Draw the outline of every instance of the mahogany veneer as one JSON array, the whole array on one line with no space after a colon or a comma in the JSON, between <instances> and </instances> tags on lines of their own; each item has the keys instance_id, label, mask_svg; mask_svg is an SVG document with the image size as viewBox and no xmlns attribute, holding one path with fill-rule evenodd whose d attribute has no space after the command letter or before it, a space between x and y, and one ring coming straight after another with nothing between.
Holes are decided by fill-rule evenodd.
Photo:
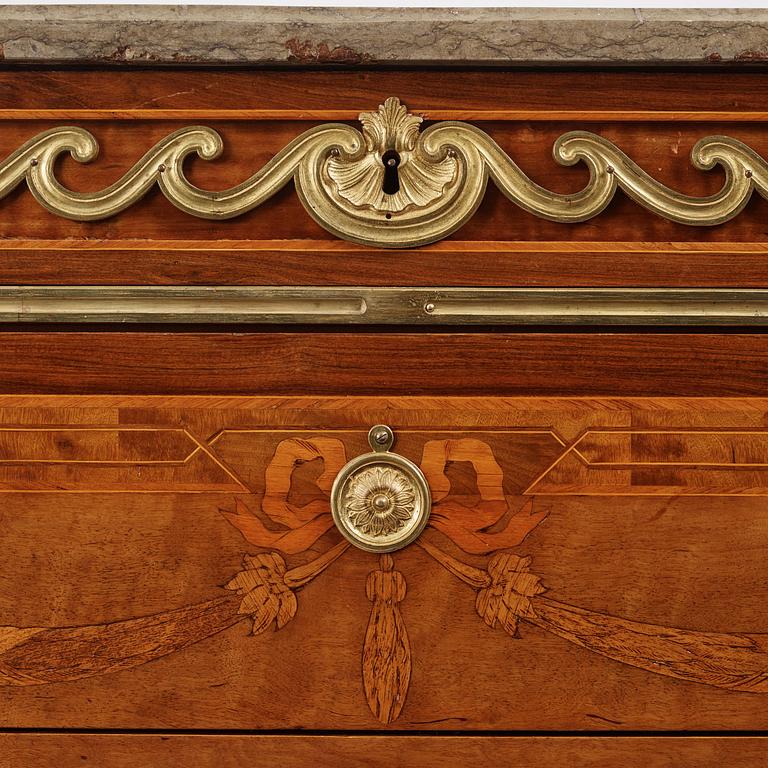
<instances>
[{"instance_id":1,"label":"mahogany veneer","mask_svg":"<svg viewBox=\"0 0 768 768\"><path fill-rule=\"evenodd\" d=\"M599 766L761 766L764 740L735 734L768 730L768 621L765 567L768 542L768 346L760 333L712 329L641 331L623 328L499 331L490 322L479 329L394 328L210 327L4 327L0 335L0 752L14 766L135 765L236 765L256 761L293 765L500 764ZM458 119L480 125L538 182L562 193L579 189L588 177L584 167L560 167L551 158L552 141L568 130L584 128L610 139L659 180L688 194L711 195L722 185L721 173L694 170L687 156L699 137L727 133L768 157L768 82L761 72L300 71L16 68L0 71L0 155L6 156L34 134L66 123L88 127L103 149L96 162L61 161L60 180L81 192L111 184L160 137L196 122L220 131L226 150L216 162L189 159L189 179L210 190L242 181L306 128L329 120L351 122L393 94L428 121ZM767 202L756 195L738 218L719 227L693 228L656 218L620 194L602 215L580 225L557 224L524 213L491 187L475 217L445 241L412 250L384 250L340 241L311 221L289 186L258 209L226 223L193 218L172 207L156 189L116 218L86 224L49 215L22 186L0 203L0 285L565 286L761 288L768 284ZM329 483L345 461L367 450L366 432L376 422L393 427L397 451L422 467L434 497L430 525L415 545L380 558L348 546L330 520Z\"/></svg>"}]
</instances>

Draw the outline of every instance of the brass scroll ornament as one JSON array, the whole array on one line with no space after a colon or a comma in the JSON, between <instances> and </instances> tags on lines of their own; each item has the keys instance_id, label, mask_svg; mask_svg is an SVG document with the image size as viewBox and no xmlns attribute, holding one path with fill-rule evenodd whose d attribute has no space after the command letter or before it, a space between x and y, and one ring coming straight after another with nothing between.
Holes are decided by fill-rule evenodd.
<instances>
[{"instance_id":1,"label":"brass scroll ornament","mask_svg":"<svg viewBox=\"0 0 768 768\"><path fill-rule=\"evenodd\" d=\"M207 191L190 184L183 171L184 160L193 153L206 160L217 159L224 147L219 133L201 125L182 128L159 142L117 182L99 192L79 193L66 188L54 177L57 158L68 151L77 162L91 162L98 154L98 143L90 133L80 127L60 127L38 134L0 164L0 199L24 180L39 203L54 214L78 221L102 220L126 209L157 184L167 199L179 209L197 217L220 220L237 217L261 205L292 179L304 208L321 227L346 240L381 247L413 247L440 240L460 228L481 204L489 176L508 199L533 215L556 222L571 223L586 221L606 209L618 187L643 207L668 220L692 226L714 226L732 219L745 207L754 189L768 199L768 162L741 141L725 136L703 137L691 151L691 163L702 171L721 165L727 178L719 192L707 197L686 196L653 179L611 142L589 131L571 131L558 138L553 147L554 159L563 166L584 162L590 170L590 180L582 190L571 194L557 194L533 182L487 133L471 125L452 121L437 123L420 133L421 117L410 114L397 98L390 98L375 112L361 113L362 132L347 124L329 123L303 132L246 181L223 191Z\"/></svg>"}]
</instances>

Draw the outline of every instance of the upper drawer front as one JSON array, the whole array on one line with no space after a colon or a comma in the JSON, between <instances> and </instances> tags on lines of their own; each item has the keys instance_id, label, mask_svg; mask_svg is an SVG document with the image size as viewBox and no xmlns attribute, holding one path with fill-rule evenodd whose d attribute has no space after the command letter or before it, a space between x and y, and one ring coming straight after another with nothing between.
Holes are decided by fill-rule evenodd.
<instances>
[{"instance_id":1,"label":"upper drawer front","mask_svg":"<svg viewBox=\"0 0 768 768\"><path fill-rule=\"evenodd\" d=\"M6 394L0 397L0 532L4 555L0 565L0 698L7 728L355 729L766 729L768 651L765 578L768 400L752 396L765 380L765 349L760 336L646 336L647 359L629 336L594 337L598 356L584 340L580 364L566 356L578 337L488 337L474 357L455 344L474 337L345 337L376 361L384 395L369 377L353 385L363 365L344 368L344 336L311 335L316 357L289 351L298 336L175 336L110 334L89 347L90 336L23 336L37 379L27 379L26 392L63 391L114 391L128 394ZM395 430L395 451L421 468L433 503L427 527L412 545L387 555L362 551L342 538L331 517L331 489L345 462L368 451L367 429L382 422ZM415 503L403 480L385 473L355 487L359 526L388 524ZM65 386L78 338L91 361L113 343L110 368ZM281 374L296 394L289 395L258 351L283 351ZM258 381L263 364L262 396L231 395ZM627 366L623 378L610 371L620 351ZM539 356L522 354L526 338L539 344ZM33 340L52 352L47 370ZM389 342L399 345L399 357L381 354ZM327 389L309 387L310 374ZM383 339L377 356L370 339Z\"/></svg>"},{"instance_id":2,"label":"upper drawer front","mask_svg":"<svg viewBox=\"0 0 768 768\"><path fill-rule=\"evenodd\" d=\"M768 89L759 75L478 72L216 72L192 69L169 71L19 71L0 73L0 153L4 158L42 132L69 126L93 133L100 156L82 164L67 156L55 164L56 179L77 192L94 192L115 183L152 147L180 129L201 126L220 135L223 149L219 158L189 156L183 166L190 183L205 190L226 190L248 179L304 131L333 122L345 123L347 142L361 112L374 112L388 97L397 97L415 115L425 117L419 130L449 119L475 126L488 139L463 131L463 141L488 147L490 138L519 166L522 176L505 160L501 164L510 195L525 207L505 198L493 178L480 204L457 231L410 251L357 244L337 235L337 209L309 215L296 193L307 196L308 184L291 185L293 155L277 165L287 184L277 184L257 207L228 220L212 220L180 210L164 197L156 183L173 175L157 155L133 184L137 200L122 212L100 221L72 221L43 209L22 183L0 201L0 281L14 284L89 284L535 286L764 286L766 279L764 229L767 203L756 192L740 214L737 207L750 188L764 188L762 162L731 143L722 151L735 162L729 222L713 226L688 226L657 216L633 200L673 208L659 182L688 197L714 195L723 186L723 171L693 167L689 157L697 140L724 135L768 157L763 127L768 113ZM551 156L557 138L573 130L597 134L584 157L598 158L598 185L610 185L611 174L623 188L605 210L580 223L564 223L524 210L538 194L525 178L567 198L559 207L572 208L590 175L584 161L568 167ZM381 233L424 208L427 222L440 218L425 200L441 199L453 171L439 163L413 164L405 124L392 117L387 129L368 123L369 136L381 156L389 142L400 153L397 171L402 196L388 220L382 207ZM360 216L372 216L367 195L384 184L385 169L376 157L375 167L343 163L328 182ZM41 148L30 150L10 176L43 174L45 163ZM656 182L646 189L636 171L609 148L619 148ZM494 164L468 164L470 188ZM720 158L722 149L712 145L697 160L703 166L708 151ZM544 204L550 216L562 218L557 205ZM78 132L83 157L93 150Z\"/></svg>"}]
</instances>

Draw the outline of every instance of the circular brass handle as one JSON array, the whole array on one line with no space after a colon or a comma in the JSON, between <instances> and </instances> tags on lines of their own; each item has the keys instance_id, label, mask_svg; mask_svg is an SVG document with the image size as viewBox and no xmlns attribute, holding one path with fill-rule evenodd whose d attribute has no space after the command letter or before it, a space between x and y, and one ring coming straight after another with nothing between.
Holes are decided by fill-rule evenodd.
<instances>
[{"instance_id":1,"label":"circular brass handle","mask_svg":"<svg viewBox=\"0 0 768 768\"><path fill-rule=\"evenodd\" d=\"M343 467L335 479L331 492L331 509L334 522L343 536L360 549L372 552L390 552L403 548L415 540L426 526L431 508L431 495L426 479L418 466L406 458L390 451L395 439L391 429L384 425L376 425L369 431L368 438L372 451L354 458Z\"/></svg>"}]
</instances>

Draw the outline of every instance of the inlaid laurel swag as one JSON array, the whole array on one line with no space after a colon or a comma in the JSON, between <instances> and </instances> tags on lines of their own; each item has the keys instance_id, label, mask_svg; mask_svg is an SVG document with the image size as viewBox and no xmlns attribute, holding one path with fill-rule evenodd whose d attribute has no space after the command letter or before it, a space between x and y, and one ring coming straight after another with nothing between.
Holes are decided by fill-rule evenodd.
<instances>
[{"instance_id":1,"label":"inlaid laurel swag","mask_svg":"<svg viewBox=\"0 0 768 768\"><path fill-rule=\"evenodd\" d=\"M362 131L345 123L330 123L311 128L298 136L248 179L220 192L201 189L186 179L184 161L194 154L205 160L215 160L224 151L222 138L214 129L203 126L182 127L157 143L121 178L102 190L84 193L65 188L55 175L56 160L67 152L80 163L95 161L99 148L96 138L82 127L58 127L38 134L0 163L0 199L24 181L38 202L53 214L81 222L105 219L124 211L156 185L173 205L192 216L216 220L232 219L258 207L291 181L307 213L322 227L344 240L380 247L412 247L435 242L453 233L471 218L482 202L489 177L510 201L534 216L565 224L583 222L603 212L619 189L646 209L670 221L693 226L715 226L736 217L755 191L768 198L768 162L743 142L720 134L703 138L692 148L691 163L701 171L721 166L726 176L721 191L706 197L686 196L654 179L610 141L593 132L577 130L560 135L553 147L553 159L562 165L586 164L591 178L581 190L565 194L553 192L531 180L489 134L466 122L442 121L420 130L424 118L412 114L393 96L374 112L361 112Z\"/></svg>"},{"instance_id":2,"label":"inlaid laurel swag","mask_svg":"<svg viewBox=\"0 0 768 768\"><path fill-rule=\"evenodd\" d=\"M619 511L627 491L617 486L615 465L600 461L584 464L595 453L621 458L621 453L600 453L600 447L623 445L621 432L588 429L570 445L545 432L557 447L544 473L536 477L521 498L505 494L505 470L489 442L457 433L447 438L425 440L415 471L424 478L433 501L432 513L411 543L469 588L476 615L489 627L519 639L530 625L597 655L668 678L748 694L768 694L768 633L737 631L713 632L636 620L558 600L535 569L533 557L517 549L540 527L546 531L549 514L547 499L558 492L615 494L611 502ZM300 590L348 553L353 544L366 550L366 542L332 532L336 492L328 493L332 476L342 477L339 499L354 497L347 511L373 539L399 529L395 508L412 515L415 498L402 466L388 466L387 462L410 461L390 452L392 432L377 450L348 461L345 441L322 433L281 438L264 472L264 493L245 502L239 497L220 513L257 552L243 554L241 570L224 578L217 597L145 616L79 626L0 626L0 688L36 686L73 681L131 669L184 650L243 622L253 636L288 627L310 597ZM386 725L398 719L406 702L411 681L412 651L402 605L408 600L408 584L392 553L373 554L365 583L344 583L345 590L360 590L371 605L361 653L348 648L349 663L361 664L364 696L373 716ZM766 432L740 432L722 428L715 432L675 429L667 435L682 451L698 451L707 440L721 450L742 451L764 445ZM324 470L315 478L318 494L310 503L297 507L290 494L294 475L306 462L320 460ZM455 494L446 472L455 461L470 464L478 481L476 495ZM728 477L738 484L740 467L735 462L730 471L719 464L697 466L698 475L714 474L714 494L740 493L742 489L724 487ZM366 503L391 491L383 525L368 528L362 522L376 513ZM608 475L608 489L582 487L584 471ZM224 429L205 443L205 450L216 456ZM531 428L506 432L503 439L532 435ZM649 435L641 429L630 432L638 444ZM380 425L370 431L372 448ZM661 465L674 468L676 458ZM455 610L446 604L447 617Z\"/></svg>"}]
</instances>

